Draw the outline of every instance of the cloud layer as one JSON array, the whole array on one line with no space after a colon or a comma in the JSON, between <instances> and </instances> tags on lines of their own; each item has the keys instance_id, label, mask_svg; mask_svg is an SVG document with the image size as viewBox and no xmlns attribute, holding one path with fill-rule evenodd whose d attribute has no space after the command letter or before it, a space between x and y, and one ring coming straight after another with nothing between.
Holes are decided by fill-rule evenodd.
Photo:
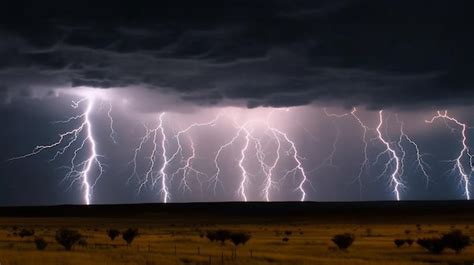
<instances>
[{"instance_id":1,"label":"cloud layer","mask_svg":"<svg viewBox=\"0 0 474 265\"><path fill-rule=\"evenodd\" d=\"M409 107L472 104L474 100L474 78L471 72L474 66L474 38L469 1L458 1L448 4L444 1L327 1L159 1L152 5L133 0L134 5L103 1L65 1L17 3L0 10L0 98L48 93L51 89L67 87L88 86L99 88L126 87L141 87L178 97L185 101L206 105L240 102L250 107L307 105L313 102L346 106L365 105L373 108L390 107Z\"/></svg>"}]
</instances>

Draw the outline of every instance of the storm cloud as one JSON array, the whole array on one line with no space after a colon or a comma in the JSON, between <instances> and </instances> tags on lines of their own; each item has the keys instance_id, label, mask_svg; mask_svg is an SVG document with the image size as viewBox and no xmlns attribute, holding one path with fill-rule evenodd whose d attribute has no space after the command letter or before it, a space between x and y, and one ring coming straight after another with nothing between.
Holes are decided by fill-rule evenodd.
<instances>
[{"instance_id":1,"label":"storm cloud","mask_svg":"<svg viewBox=\"0 0 474 265\"><path fill-rule=\"evenodd\" d=\"M371 108L408 107L425 107L470 104L474 101L474 78L471 72L474 66L474 40L471 1L283 1L161 1L151 4L140 1L124 4L119 1L33 1L27 5L21 1L5 4L0 13L0 96L5 100L16 96L49 95L53 89L83 86L98 88L140 87L163 94L168 94L198 105L210 105L240 102L248 107L267 106L296 106L314 103L335 104L345 106L364 105Z\"/></svg>"}]
</instances>

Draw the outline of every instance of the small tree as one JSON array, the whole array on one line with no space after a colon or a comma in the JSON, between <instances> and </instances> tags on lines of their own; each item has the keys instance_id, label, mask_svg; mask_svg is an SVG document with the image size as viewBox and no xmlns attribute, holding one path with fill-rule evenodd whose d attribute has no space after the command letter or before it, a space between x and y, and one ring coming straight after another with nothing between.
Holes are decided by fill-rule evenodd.
<instances>
[{"instance_id":1,"label":"small tree","mask_svg":"<svg viewBox=\"0 0 474 265\"><path fill-rule=\"evenodd\" d=\"M285 237L281 240L286 243L287 242L289 241L289 238L287 237Z\"/></svg>"},{"instance_id":2,"label":"small tree","mask_svg":"<svg viewBox=\"0 0 474 265\"><path fill-rule=\"evenodd\" d=\"M232 242L236 247L241 244L244 245L249 239L250 241L251 236L250 234L241 232L243 233L231 233L230 235L230 239Z\"/></svg>"},{"instance_id":3,"label":"small tree","mask_svg":"<svg viewBox=\"0 0 474 265\"><path fill-rule=\"evenodd\" d=\"M445 234L441 238L446 247L451 249L455 251L456 253L460 253L463 249L470 245L470 241L471 241L469 236L463 234L461 230L453 230L452 232Z\"/></svg>"},{"instance_id":4,"label":"small tree","mask_svg":"<svg viewBox=\"0 0 474 265\"><path fill-rule=\"evenodd\" d=\"M134 238L138 236L138 229L130 228L126 230L122 233L122 238L126 241L127 245L130 245L134 239Z\"/></svg>"},{"instance_id":5,"label":"small tree","mask_svg":"<svg viewBox=\"0 0 474 265\"><path fill-rule=\"evenodd\" d=\"M120 231L116 229L109 229L108 231L107 229L107 234L112 241L118 236L120 235Z\"/></svg>"},{"instance_id":6,"label":"small tree","mask_svg":"<svg viewBox=\"0 0 474 265\"><path fill-rule=\"evenodd\" d=\"M32 236L36 233L35 232L33 229L29 229L23 228L18 234L21 238L26 237Z\"/></svg>"},{"instance_id":7,"label":"small tree","mask_svg":"<svg viewBox=\"0 0 474 265\"><path fill-rule=\"evenodd\" d=\"M337 245L340 250L347 250L352 244L355 239L355 236L352 234L348 233L344 233L344 234L335 235L332 239L333 242Z\"/></svg>"},{"instance_id":8,"label":"small tree","mask_svg":"<svg viewBox=\"0 0 474 265\"><path fill-rule=\"evenodd\" d=\"M234 249L235 257L237 256L237 246L241 244L244 245L249 239L250 241L251 236L250 234L241 232L242 233L231 233L229 237L235 247Z\"/></svg>"},{"instance_id":9,"label":"small tree","mask_svg":"<svg viewBox=\"0 0 474 265\"><path fill-rule=\"evenodd\" d=\"M55 238L57 242L65 248L65 250L70 251L74 245L80 241L82 237L82 236L79 232L75 230L71 230L66 228L62 228L56 232Z\"/></svg>"},{"instance_id":10,"label":"small tree","mask_svg":"<svg viewBox=\"0 0 474 265\"><path fill-rule=\"evenodd\" d=\"M405 242L410 246L413 244L414 240L412 239L406 239Z\"/></svg>"},{"instance_id":11,"label":"small tree","mask_svg":"<svg viewBox=\"0 0 474 265\"><path fill-rule=\"evenodd\" d=\"M292 231L290 230L286 230L285 233L286 236L288 236L292 235Z\"/></svg>"},{"instance_id":12,"label":"small tree","mask_svg":"<svg viewBox=\"0 0 474 265\"><path fill-rule=\"evenodd\" d=\"M396 239L395 238L394 243L397 247L398 248L399 248L405 244L405 240L401 239Z\"/></svg>"},{"instance_id":13,"label":"small tree","mask_svg":"<svg viewBox=\"0 0 474 265\"><path fill-rule=\"evenodd\" d=\"M438 238L427 238L429 239L424 238L422 239L418 239L417 242L418 244L430 252L434 254L441 254L445 247L445 245L442 239Z\"/></svg>"},{"instance_id":14,"label":"small tree","mask_svg":"<svg viewBox=\"0 0 474 265\"><path fill-rule=\"evenodd\" d=\"M220 229L215 232L216 241L220 241L222 245L224 245L226 240L230 239L230 231L221 229Z\"/></svg>"},{"instance_id":15,"label":"small tree","mask_svg":"<svg viewBox=\"0 0 474 265\"><path fill-rule=\"evenodd\" d=\"M216 232L214 231L207 231L206 233L206 237L212 242L214 242L216 239Z\"/></svg>"},{"instance_id":16,"label":"small tree","mask_svg":"<svg viewBox=\"0 0 474 265\"><path fill-rule=\"evenodd\" d=\"M37 249L39 250L43 250L46 249L46 248L48 244L42 237L36 237L34 241L35 244Z\"/></svg>"}]
</instances>

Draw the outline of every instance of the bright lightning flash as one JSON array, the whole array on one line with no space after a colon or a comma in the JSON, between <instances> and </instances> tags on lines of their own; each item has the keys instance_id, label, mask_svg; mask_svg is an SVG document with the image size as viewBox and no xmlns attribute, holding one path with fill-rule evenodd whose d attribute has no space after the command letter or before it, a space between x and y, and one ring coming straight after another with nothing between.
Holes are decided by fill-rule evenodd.
<instances>
[{"instance_id":1,"label":"bright lightning flash","mask_svg":"<svg viewBox=\"0 0 474 265\"><path fill-rule=\"evenodd\" d=\"M455 118L449 115L447 111L442 112L437 110L437 115L433 116L430 120L426 120L425 123L432 123L438 119L448 120L453 122L461 128L461 140L462 148L459 153L457 157L451 161L454 163L452 171L458 171L461 176L461 184L464 189L464 195L468 201L470 198L470 177L473 171L474 171L473 156L469 147L467 143L467 125L461 122ZM463 165L462 161L467 157L469 164L469 169L466 169Z\"/></svg>"},{"instance_id":2,"label":"bright lightning flash","mask_svg":"<svg viewBox=\"0 0 474 265\"><path fill-rule=\"evenodd\" d=\"M81 123L71 130L60 134L58 140L52 144L36 146L32 152L21 156L15 157L9 160L14 160L21 159L36 155L43 151L51 149L59 148L51 160L55 160L58 156L62 155L76 144L77 146L73 151L73 155L70 161L69 170L64 179L72 179L71 185L78 181L82 184L83 192L83 199L85 204L89 205L92 199L94 186L101 177L104 171L104 165L99 159L100 156L97 151L97 143L94 137L93 130L93 126L90 117L94 107L95 100L94 96L90 95L76 102L73 101L72 107L76 109L83 103L87 104L84 112L76 116L71 117L66 120L55 123L69 124L80 119ZM84 152L86 158L82 159L80 158ZM93 180L93 170L97 171ZM108 117L112 120L109 110ZM111 123L111 130L114 132L112 127L113 123Z\"/></svg>"}]
</instances>

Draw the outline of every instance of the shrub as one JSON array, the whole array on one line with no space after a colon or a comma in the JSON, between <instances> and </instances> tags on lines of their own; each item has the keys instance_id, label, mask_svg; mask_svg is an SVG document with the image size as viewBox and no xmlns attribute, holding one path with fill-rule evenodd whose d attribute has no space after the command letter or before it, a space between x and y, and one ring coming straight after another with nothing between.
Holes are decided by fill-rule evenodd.
<instances>
[{"instance_id":1,"label":"shrub","mask_svg":"<svg viewBox=\"0 0 474 265\"><path fill-rule=\"evenodd\" d=\"M226 240L229 239L230 239L230 231L221 229L220 229L215 232L215 239L216 241L220 241L222 245L224 245Z\"/></svg>"},{"instance_id":2,"label":"shrub","mask_svg":"<svg viewBox=\"0 0 474 265\"><path fill-rule=\"evenodd\" d=\"M116 237L120 235L120 231L116 229L109 229L108 231L107 229L107 234L109 238L113 241Z\"/></svg>"},{"instance_id":3,"label":"shrub","mask_svg":"<svg viewBox=\"0 0 474 265\"><path fill-rule=\"evenodd\" d=\"M35 244L37 249L39 250L43 250L46 249L46 248L48 244L44 239L40 237L36 237L34 241Z\"/></svg>"},{"instance_id":4,"label":"shrub","mask_svg":"<svg viewBox=\"0 0 474 265\"><path fill-rule=\"evenodd\" d=\"M287 237L285 237L281 240L284 242L288 242L289 240L289 238Z\"/></svg>"},{"instance_id":5,"label":"shrub","mask_svg":"<svg viewBox=\"0 0 474 265\"><path fill-rule=\"evenodd\" d=\"M216 232L214 231L207 231L206 233L206 237L212 242L214 242L216 239Z\"/></svg>"},{"instance_id":6,"label":"shrub","mask_svg":"<svg viewBox=\"0 0 474 265\"><path fill-rule=\"evenodd\" d=\"M286 230L285 233L286 236L288 236L292 235L292 231L290 230Z\"/></svg>"},{"instance_id":7,"label":"shrub","mask_svg":"<svg viewBox=\"0 0 474 265\"><path fill-rule=\"evenodd\" d=\"M251 236L250 234L241 232L242 233L231 233L230 235L230 239L232 242L236 247L241 244L244 245L245 245L248 240L250 240Z\"/></svg>"},{"instance_id":8,"label":"shrub","mask_svg":"<svg viewBox=\"0 0 474 265\"><path fill-rule=\"evenodd\" d=\"M394 242L397 247L398 248L399 248L405 244L405 240L401 239L395 239Z\"/></svg>"},{"instance_id":9,"label":"shrub","mask_svg":"<svg viewBox=\"0 0 474 265\"><path fill-rule=\"evenodd\" d=\"M130 245L134 239L134 238L138 236L138 229L130 228L126 230L122 233L122 238L126 241L127 245Z\"/></svg>"},{"instance_id":10,"label":"shrub","mask_svg":"<svg viewBox=\"0 0 474 265\"><path fill-rule=\"evenodd\" d=\"M406 239L405 242L410 246L413 244L414 240L412 239Z\"/></svg>"},{"instance_id":11,"label":"shrub","mask_svg":"<svg viewBox=\"0 0 474 265\"><path fill-rule=\"evenodd\" d=\"M422 239L418 239L417 242L418 244L430 252L434 254L441 254L445 247L445 245L442 239L438 238L432 238L426 239L428 238L424 238Z\"/></svg>"},{"instance_id":12,"label":"shrub","mask_svg":"<svg viewBox=\"0 0 474 265\"><path fill-rule=\"evenodd\" d=\"M57 242L65 248L65 250L70 251L74 245L80 241L82 237L82 236L79 232L75 230L71 230L66 228L62 228L56 232L55 238Z\"/></svg>"},{"instance_id":13,"label":"shrub","mask_svg":"<svg viewBox=\"0 0 474 265\"><path fill-rule=\"evenodd\" d=\"M455 230L451 232L443 235L441 239L446 247L451 249L455 251L456 253L460 253L463 249L470 245L470 237L466 235L463 234L461 230Z\"/></svg>"},{"instance_id":14,"label":"shrub","mask_svg":"<svg viewBox=\"0 0 474 265\"><path fill-rule=\"evenodd\" d=\"M18 234L21 238L26 237L33 236L35 232L33 229L27 229L23 228Z\"/></svg>"},{"instance_id":15,"label":"shrub","mask_svg":"<svg viewBox=\"0 0 474 265\"><path fill-rule=\"evenodd\" d=\"M354 235L349 233L345 233L343 234L335 235L332 239L333 242L337 245L339 249L344 250L345 250L350 247L355 239Z\"/></svg>"}]
</instances>

